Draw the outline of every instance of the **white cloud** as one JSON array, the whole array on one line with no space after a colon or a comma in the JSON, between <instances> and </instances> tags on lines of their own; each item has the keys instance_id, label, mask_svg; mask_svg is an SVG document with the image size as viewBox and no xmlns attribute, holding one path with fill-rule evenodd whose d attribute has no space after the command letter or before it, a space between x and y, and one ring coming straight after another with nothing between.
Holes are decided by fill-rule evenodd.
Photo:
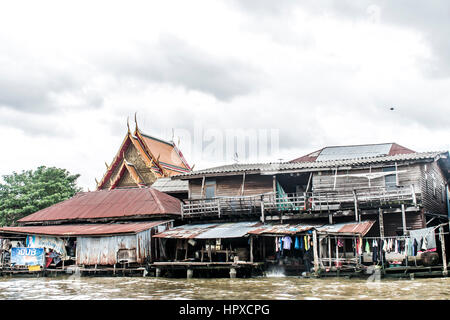
<instances>
[{"instance_id":1,"label":"white cloud","mask_svg":"<svg viewBox=\"0 0 450 320\"><path fill-rule=\"evenodd\" d=\"M444 19L432 20L432 9L425 12L428 20L419 17L417 10L378 2L323 2L323 7L311 2L282 1L275 7L269 2L235 2L187 1L142 2L80 1L69 4L58 1L21 2L14 1L3 4L0 16L0 134L1 153L0 175L44 165L54 165L81 174L80 185L94 190L94 178L100 179L105 170L104 161L111 162L126 132L126 119L137 111L140 125L145 132L170 140L172 128L181 133L193 133L195 124L225 133L227 129L279 130L279 152L271 157L246 159L252 161L290 160L328 145L395 142L418 151L450 149L448 112L450 80L445 72L450 66L445 54L437 54L436 48L446 48L447 41L437 26L446 25ZM186 136L182 138L181 149L189 162L199 168L232 162L232 153L218 159L196 155Z\"/></svg>"}]
</instances>

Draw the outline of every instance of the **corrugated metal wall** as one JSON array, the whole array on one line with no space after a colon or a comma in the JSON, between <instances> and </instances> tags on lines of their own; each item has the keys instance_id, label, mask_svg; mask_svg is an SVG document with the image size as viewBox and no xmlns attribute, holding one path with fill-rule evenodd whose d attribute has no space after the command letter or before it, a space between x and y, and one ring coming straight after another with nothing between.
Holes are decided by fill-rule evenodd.
<instances>
[{"instance_id":1,"label":"corrugated metal wall","mask_svg":"<svg viewBox=\"0 0 450 320\"><path fill-rule=\"evenodd\" d=\"M136 250L136 261L129 261L134 262L141 263L145 262L145 258L151 256L151 229L132 235L122 235L103 237L77 237L77 264L90 265L114 265L117 261L117 253L119 249Z\"/></svg>"}]
</instances>

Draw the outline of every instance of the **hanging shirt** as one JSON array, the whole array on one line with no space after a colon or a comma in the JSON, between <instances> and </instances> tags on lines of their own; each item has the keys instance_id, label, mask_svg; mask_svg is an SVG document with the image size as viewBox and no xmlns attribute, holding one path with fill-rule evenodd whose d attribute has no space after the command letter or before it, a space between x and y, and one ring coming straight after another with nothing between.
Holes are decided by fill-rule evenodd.
<instances>
[{"instance_id":1,"label":"hanging shirt","mask_svg":"<svg viewBox=\"0 0 450 320\"><path fill-rule=\"evenodd\" d=\"M338 238L338 239L337 243L338 247L343 247L344 245L342 238Z\"/></svg>"},{"instance_id":2,"label":"hanging shirt","mask_svg":"<svg viewBox=\"0 0 450 320\"><path fill-rule=\"evenodd\" d=\"M370 241L366 240L365 251L367 254L370 254L370 247L369 242Z\"/></svg>"},{"instance_id":3,"label":"hanging shirt","mask_svg":"<svg viewBox=\"0 0 450 320\"><path fill-rule=\"evenodd\" d=\"M300 245L299 242L298 237L295 237L295 246L294 246L296 250L300 249Z\"/></svg>"},{"instance_id":4,"label":"hanging shirt","mask_svg":"<svg viewBox=\"0 0 450 320\"><path fill-rule=\"evenodd\" d=\"M283 238L283 249L289 250L291 249L291 245L292 241L291 237L287 236L286 236L284 237Z\"/></svg>"},{"instance_id":5,"label":"hanging shirt","mask_svg":"<svg viewBox=\"0 0 450 320\"><path fill-rule=\"evenodd\" d=\"M413 256L416 256L418 248L418 241L417 243L416 239L414 239L413 246Z\"/></svg>"},{"instance_id":6,"label":"hanging shirt","mask_svg":"<svg viewBox=\"0 0 450 320\"><path fill-rule=\"evenodd\" d=\"M427 251L427 237L424 237L422 242L422 246L421 249L425 251L426 249Z\"/></svg>"}]
</instances>

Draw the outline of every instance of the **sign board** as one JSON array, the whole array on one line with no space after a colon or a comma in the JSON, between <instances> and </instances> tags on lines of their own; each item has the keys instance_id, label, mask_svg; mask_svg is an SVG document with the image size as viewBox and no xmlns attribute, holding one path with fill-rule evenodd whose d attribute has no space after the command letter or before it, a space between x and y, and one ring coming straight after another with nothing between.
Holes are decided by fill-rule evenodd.
<instances>
[{"instance_id":1,"label":"sign board","mask_svg":"<svg viewBox=\"0 0 450 320\"><path fill-rule=\"evenodd\" d=\"M64 242L61 238L55 237L42 236L32 235L28 235L27 238L27 246L31 248L47 248L52 249L64 257L67 255L65 247Z\"/></svg>"},{"instance_id":2,"label":"sign board","mask_svg":"<svg viewBox=\"0 0 450 320\"><path fill-rule=\"evenodd\" d=\"M11 250L11 264L23 266L43 266L45 258L45 253L43 248L38 248L16 247L12 247Z\"/></svg>"}]
</instances>

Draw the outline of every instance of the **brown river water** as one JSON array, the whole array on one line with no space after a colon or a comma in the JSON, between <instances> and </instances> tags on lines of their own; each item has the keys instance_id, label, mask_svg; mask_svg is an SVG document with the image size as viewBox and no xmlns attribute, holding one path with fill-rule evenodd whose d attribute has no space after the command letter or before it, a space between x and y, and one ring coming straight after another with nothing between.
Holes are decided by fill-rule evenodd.
<instances>
[{"instance_id":1,"label":"brown river water","mask_svg":"<svg viewBox=\"0 0 450 320\"><path fill-rule=\"evenodd\" d=\"M266 277L242 279L176 279L147 277L143 278L129 277L86 277L63 276L55 278L0 278L0 299L26 300L57 299L55 300L116 299L150 300L165 299L173 300L180 299L223 299L227 300L231 299L240 300L248 299L293 300L320 300L345 299L368 300L388 299L399 300L450 300L450 278L441 278L406 280L383 280L372 282L364 280L337 278L327 278L317 279L293 277Z\"/></svg>"}]
</instances>

